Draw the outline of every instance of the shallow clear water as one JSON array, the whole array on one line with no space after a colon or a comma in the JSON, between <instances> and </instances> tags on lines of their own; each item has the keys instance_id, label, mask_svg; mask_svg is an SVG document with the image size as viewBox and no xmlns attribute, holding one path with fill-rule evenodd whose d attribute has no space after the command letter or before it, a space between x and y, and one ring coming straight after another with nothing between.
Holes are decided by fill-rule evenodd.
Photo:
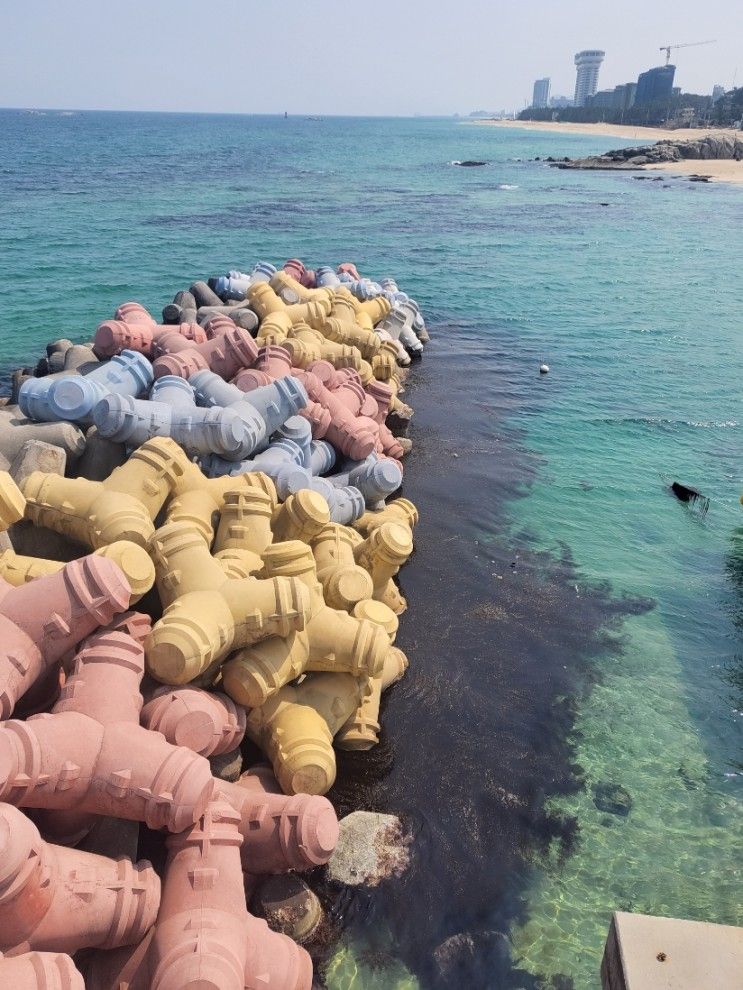
<instances>
[{"instance_id":1,"label":"shallow clear water","mask_svg":"<svg viewBox=\"0 0 743 990\"><path fill-rule=\"evenodd\" d=\"M392 273L423 305L435 336L409 390L416 412L405 490L423 509L416 555L403 576L411 607L400 632L412 671L386 698L383 743L363 760L343 759L333 798L341 810L362 806L405 813L416 836L410 875L365 895L323 890L340 938L321 958L329 987L594 987L610 912L618 908L739 923L743 692L743 512L738 503L743 432L739 393L743 196L739 188L549 170L533 156L587 154L623 142L470 126L447 120L296 119L136 114L26 115L0 111L5 144L0 155L0 369L31 363L46 341L62 335L81 340L122 300L134 296L155 310L193 278L292 254L316 263L352 259L373 276ZM668 495L673 478L696 486L713 500L705 519ZM468 933L475 951L461 947L433 955L445 938ZM460 169L449 161L487 159L486 169ZM625 804L606 811L607 792Z\"/></svg>"}]
</instances>

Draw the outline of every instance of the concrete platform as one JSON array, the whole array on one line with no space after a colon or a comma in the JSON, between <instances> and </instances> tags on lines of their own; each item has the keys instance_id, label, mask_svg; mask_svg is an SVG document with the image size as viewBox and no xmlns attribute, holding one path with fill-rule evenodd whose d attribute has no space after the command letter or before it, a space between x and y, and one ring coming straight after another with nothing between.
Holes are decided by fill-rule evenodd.
<instances>
[{"instance_id":1,"label":"concrete platform","mask_svg":"<svg viewBox=\"0 0 743 990\"><path fill-rule=\"evenodd\" d=\"M612 919L601 967L602 990L743 990L743 928L692 921L619 912L615 912Z\"/></svg>"}]
</instances>

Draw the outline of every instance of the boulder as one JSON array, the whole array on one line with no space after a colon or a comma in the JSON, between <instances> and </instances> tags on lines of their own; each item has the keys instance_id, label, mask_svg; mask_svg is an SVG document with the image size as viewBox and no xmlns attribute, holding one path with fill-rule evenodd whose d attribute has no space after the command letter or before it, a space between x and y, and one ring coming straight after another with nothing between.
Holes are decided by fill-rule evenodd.
<instances>
[{"instance_id":1,"label":"boulder","mask_svg":"<svg viewBox=\"0 0 743 990\"><path fill-rule=\"evenodd\" d=\"M411 837L406 833L399 818L394 815L363 811L355 811L340 821L340 834L336 848L327 866L329 878L339 883L355 886L364 885L370 887L377 886L381 881L401 875L409 867Z\"/></svg>"}]
</instances>

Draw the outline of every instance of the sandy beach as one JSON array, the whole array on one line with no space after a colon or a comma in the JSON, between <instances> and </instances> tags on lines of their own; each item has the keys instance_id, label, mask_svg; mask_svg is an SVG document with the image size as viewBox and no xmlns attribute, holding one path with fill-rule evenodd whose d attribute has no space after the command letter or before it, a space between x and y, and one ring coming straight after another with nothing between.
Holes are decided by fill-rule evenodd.
<instances>
[{"instance_id":1,"label":"sandy beach","mask_svg":"<svg viewBox=\"0 0 743 990\"><path fill-rule=\"evenodd\" d=\"M604 123L584 123L549 121L491 120L476 120L471 123L493 127L512 128L570 134L581 134L612 137L628 140L636 140L640 143L665 140L678 140L704 137L710 134L733 134L743 139L743 132L730 129L668 129L627 125L616 125Z\"/></svg>"},{"instance_id":2,"label":"sandy beach","mask_svg":"<svg viewBox=\"0 0 743 990\"><path fill-rule=\"evenodd\" d=\"M743 132L730 129L671 129L616 125L601 123L588 123L504 120L479 120L472 123L503 128L511 128L569 134L580 134L609 137L637 141L639 145L664 140L679 140L705 137L712 134L731 134L743 140ZM708 175L713 181L743 184L743 162L723 160L694 160L649 166L644 171L661 171L682 175Z\"/></svg>"},{"instance_id":3,"label":"sandy beach","mask_svg":"<svg viewBox=\"0 0 743 990\"><path fill-rule=\"evenodd\" d=\"M721 160L686 160L688 161L675 162L658 165L648 166L642 169L649 172L658 171L689 176L694 175L709 176L713 181L743 184L743 161Z\"/></svg>"}]
</instances>

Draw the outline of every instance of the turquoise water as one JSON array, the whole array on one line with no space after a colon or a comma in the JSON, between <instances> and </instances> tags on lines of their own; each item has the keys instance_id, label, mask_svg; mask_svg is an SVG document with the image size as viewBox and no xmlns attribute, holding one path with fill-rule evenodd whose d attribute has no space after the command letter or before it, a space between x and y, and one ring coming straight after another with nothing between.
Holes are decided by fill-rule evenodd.
<instances>
[{"instance_id":1,"label":"turquoise water","mask_svg":"<svg viewBox=\"0 0 743 990\"><path fill-rule=\"evenodd\" d=\"M424 508L419 552L405 577L411 604L400 639L412 658L411 676L389 695L387 731L375 773L354 793L354 766L341 776L338 805L370 804L411 814L421 850L413 878L365 900L334 905L342 941L324 960L329 987L433 986L593 988L610 913L618 908L743 924L740 900L743 686L743 512L738 503L743 430L739 396L743 191L732 187L549 170L534 156L589 154L623 142L471 126L448 120L295 119L137 114L26 115L0 112L5 140L0 162L0 251L4 275L0 305L0 369L26 364L55 336L84 340L117 303L134 296L155 310L189 281L257 259L355 260L372 275L393 274L423 305L435 336L410 392L417 414L405 492ZM488 960L498 933L498 966L448 971L435 962L434 949L449 935L474 931ZM449 790L455 807L449 820L420 782L431 770L426 731L439 743L433 773L446 780L460 772L466 786ZM712 499L704 519L667 494L673 478L696 486ZM604 786L618 787L631 805L626 816L597 807ZM454 874L469 868L479 878L459 897ZM469 157L490 161L485 169L459 169L448 163ZM429 908L413 900L431 882ZM482 620L481 639L467 640L469 627ZM507 795L493 811L492 788ZM434 606L447 592L452 612Z\"/></svg>"}]
</instances>

